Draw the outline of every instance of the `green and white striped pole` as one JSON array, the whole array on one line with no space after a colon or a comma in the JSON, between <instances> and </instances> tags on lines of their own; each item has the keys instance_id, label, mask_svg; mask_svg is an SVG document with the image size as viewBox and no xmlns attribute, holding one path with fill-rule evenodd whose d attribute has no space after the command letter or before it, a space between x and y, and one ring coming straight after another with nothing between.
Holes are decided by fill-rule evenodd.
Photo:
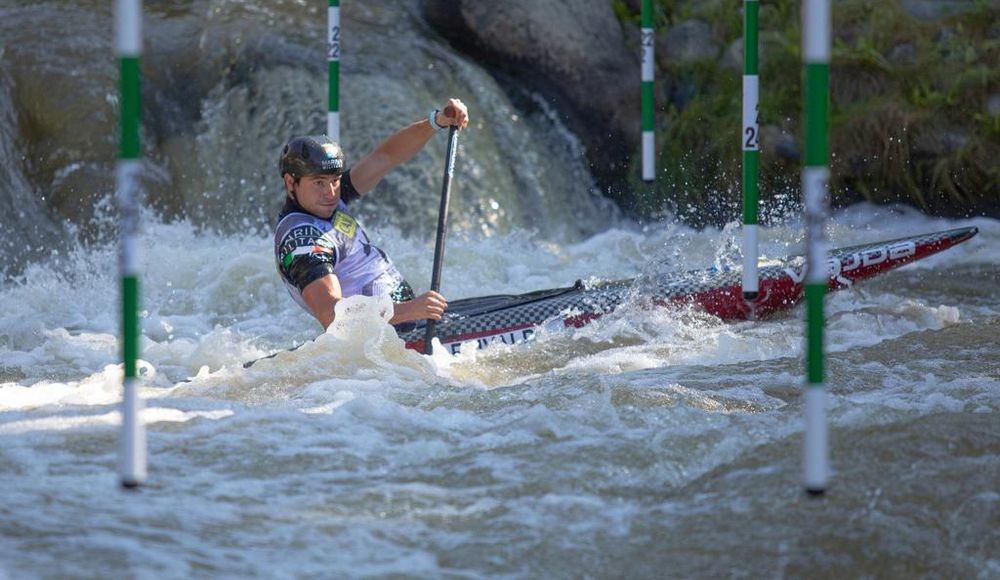
<instances>
[{"instance_id":1,"label":"green and white striped pole","mask_svg":"<svg viewBox=\"0 0 1000 580\"><path fill-rule=\"evenodd\" d=\"M138 396L136 385L139 331L138 245L139 215L138 186L140 174L139 149L140 98L139 77L139 58L141 51L141 0L115 0L115 38L120 67L120 152L117 168L116 180L121 218L120 264L122 301L122 351L124 368L122 414L122 429L120 437L119 463L121 485L126 488L134 488L144 482L146 475L146 452L144 427L140 418L142 403Z\"/></svg>"},{"instance_id":2,"label":"green and white striped pole","mask_svg":"<svg viewBox=\"0 0 1000 580\"><path fill-rule=\"evenodd\" d=\"M329 0L328 17L328 74L329 78L328 97L328 123L327 134L333 141L340 143L339 91L340 40L340 23L339 0Z\"/></svg>"},{"instance_id":3,"label":"green and white striped pole","mask_svg":"<svg viewBox=\"0 0 1000 580\"><path fill-rule=\"evenodd\" d=\"M744 238L742 290L744 299L750 302L758 297L758 175L759 171L758 118L759 85L758 66L758 0L744 0L744 57L742 130L741 139L743 154L743 234Z\"/></svg>"},{"instance_id":4,"label":"green and white striped pole","mask_svg":"<svg viewBox=\"0 0 1000 580\"><path fill-rule=\"evenodd\" d=\"M802 179L806 218L807 256L806 296L807 322L807 381L805 397L804 485L809 494L820 495L826 490L828 475L828 447L825 411L824 358L824 299L828 284L827 253L824 229L827 211L828 157L829 65L831 50L831 19L830 0L805 0L803 15L803 52L805 64L805 108L806 130L805 164Z\"/></svg>"},{"instance_id":5,"label":"green and white striped pole","mask_svg":"<svg viewBox=\"0 0 1000 580\"><path fill-rule=\"evenodd\" d=\"M653 9L652 0L643 0L641 11L641 37L642 59L641 71L642 91L642 180L649 182L655 181L655 148L654 125L654 42Z\"/></svg>"}]
</instances>

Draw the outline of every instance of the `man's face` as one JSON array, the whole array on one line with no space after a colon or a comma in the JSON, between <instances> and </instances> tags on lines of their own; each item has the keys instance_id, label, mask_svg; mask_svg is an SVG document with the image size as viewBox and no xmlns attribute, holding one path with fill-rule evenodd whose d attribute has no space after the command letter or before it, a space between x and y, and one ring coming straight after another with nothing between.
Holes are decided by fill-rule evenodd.
<instances>
[{"instance_id":1,"label":"man's face","mask_svg":"<svg viewBox=\"0 0 1000 580\"><path fill-rule=\"evenodd\" d=\"M296 184L289 174L285 174L286 185L294 192L300 206L309 212L323 218L330 218L336 209L340 198L341 176L319 175L301 177Z\"/></svg>"}]
</instances>

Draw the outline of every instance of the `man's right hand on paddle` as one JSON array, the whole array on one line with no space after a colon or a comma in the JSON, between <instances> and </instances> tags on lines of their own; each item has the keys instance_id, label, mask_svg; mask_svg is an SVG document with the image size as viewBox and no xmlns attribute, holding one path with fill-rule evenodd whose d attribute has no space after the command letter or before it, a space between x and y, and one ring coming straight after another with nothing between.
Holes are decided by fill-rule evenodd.
<instances>
[{"instance_id":1,"label":"man's right hand on paddle","mask_svg":"<svg viewBox=\"0 0 1000 580\"><path fill-rule=\"evenodd\" d=\"M433 291L429 291L412 300L395 304L394 307L394 315L390 321L391 324L397 324L408 321L429 319L434 320L440 320L444 312L447 308L447 302L441 294Z\"/></svg>"},{"instance_id":2,"label":"man's right hand on paddle","mask_svg":"<svg viewBox=\"0 0 1000 580\"><path fill-rule=\"evenodd\" d=\"M439 110L436 116L436 122L442 126L456 126L459 130L463 130L467 127L469 123L467 106L460 100L456 98L450 98L446 104Z\"/></svg>"}]
</instances>

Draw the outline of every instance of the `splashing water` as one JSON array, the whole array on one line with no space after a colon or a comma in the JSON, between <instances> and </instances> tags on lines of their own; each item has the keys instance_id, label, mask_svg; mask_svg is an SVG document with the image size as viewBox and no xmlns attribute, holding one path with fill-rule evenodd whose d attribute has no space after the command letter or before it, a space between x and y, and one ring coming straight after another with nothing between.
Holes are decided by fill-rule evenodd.
<instances>
[{"instance_id":1,"label":"splashing water","mask_svg":"<svg viewBox=\"0 0 1000 580\"><path fill-rule=\"evenodd\" d=\"M800 491L802 348L800 311L766 321L725 324L699 311L650 309L631 304L581 329L538 333L536 340L516 347L498 344L483 351L428 357L406 350L387 324L388 304L363 297L343 301L327 334L291 301L278 281L266 236L206 233L186 222L163 224L146 215L141 364L149 447L149 485L137 495L114 491L120 371L118 361L114 249L90 246L32 266L0 288L0 469L6 508L0 516L0 576L45 578L123 575L155 578L347 576L490 577L656 577L666 568L683 577L747 574L800 577L820 561L832 575L990 577L997 568L998 391L997 222L979 219L980 235L959 247L827 299L832 474L830 495L821 502L806 502ZM523 229L501 236L458 235L447 253L442 290L448 298L562 286L580 278L618 279L666 267L684 269L713 265L732 232L663 225L611 230L573 244L552 244ZM829 231L839 246L952 227L951 222L867 207L836 215ZM387 227L378 241L418 289L427 287L432 247ZM794 250L801 234L792 223L763 231L762 246L775 255ZM241 363L278 352L246 369Z\"/></svg>"}]
</instances>

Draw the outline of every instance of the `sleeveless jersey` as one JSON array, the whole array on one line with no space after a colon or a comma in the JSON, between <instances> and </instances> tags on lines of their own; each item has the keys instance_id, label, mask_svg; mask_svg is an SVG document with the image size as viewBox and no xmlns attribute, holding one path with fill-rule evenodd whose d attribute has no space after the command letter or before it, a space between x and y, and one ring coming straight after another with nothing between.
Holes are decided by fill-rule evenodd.
<instances>
[{"instance_id":1,"label":"sleeveless jersey","mask_svg":"<svg viewBox=\"0 0 1000 580\"><path fill-rule=\"evenodd\" d=\"M287 198L275 230L274 249L277 268L286 289L295 301L309 313L313 314L302 297L302 290L313 281L331 274L337 276L344 298L359 295L371 296L390 295L404 286L408 289L405 281L384 251L372 244L362 225L349 211L346 202L361 197L350 182L349 171L344 173L341 182L341 199L332 217L326 220L308 212L292 200Z\"/></svg>"}]
</instances>

